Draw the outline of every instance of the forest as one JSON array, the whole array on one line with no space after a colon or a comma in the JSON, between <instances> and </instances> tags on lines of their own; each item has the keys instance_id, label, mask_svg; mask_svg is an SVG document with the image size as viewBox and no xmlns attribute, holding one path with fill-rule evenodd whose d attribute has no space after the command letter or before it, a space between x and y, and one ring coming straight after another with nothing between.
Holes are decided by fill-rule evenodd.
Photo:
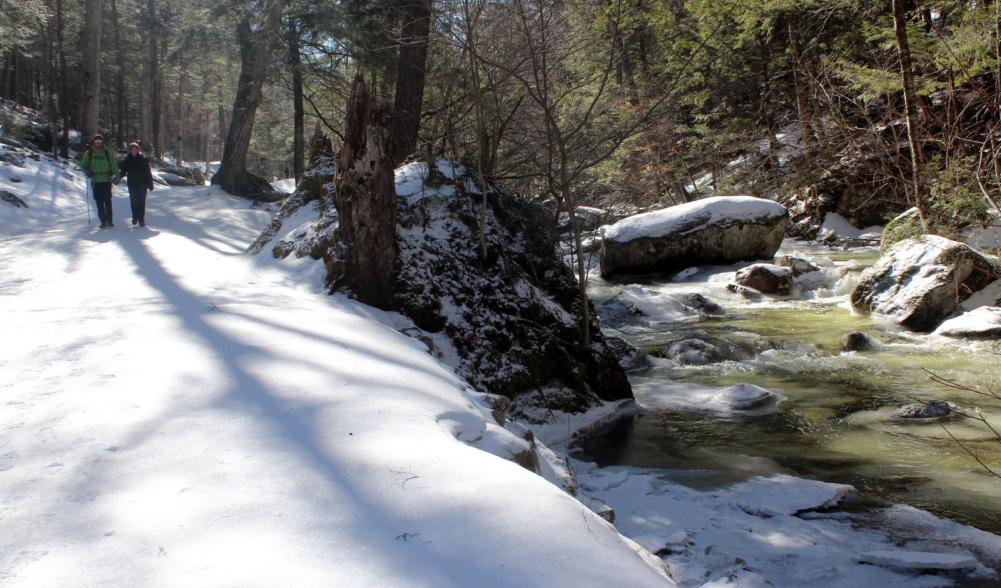
<instances>
[{"instance_id":1,"label":"forest","mask_svg":"<svg viewBox=\"0 0 1001 588\"><path fill-rule=\"evenodd\" d=\"M999 6L989 1L724 0L607 2L484 1L202 2L187 0L85 0L5 2L0 23L0 95L59 119L61 128L107 133L119 144L140 138L151 153L183 161L220 161L228 147L236 176L248 171L264 177L302 177L305 143L315 127L341 141L352 79L359 74L371 85L374 100L392 113L393 159L445 157L474 164L485 177L502 181L520 193L588 204L629 203L640 207L685 202L713 190L820 200L847 195L852 216L864 224L916 204L933 225L955 225L996 209L1000 195L998 125ZM783 150L783 137L797 137L797 150ZM231 191L252 189L237 181Z\"/></svg>"}]
</instances>

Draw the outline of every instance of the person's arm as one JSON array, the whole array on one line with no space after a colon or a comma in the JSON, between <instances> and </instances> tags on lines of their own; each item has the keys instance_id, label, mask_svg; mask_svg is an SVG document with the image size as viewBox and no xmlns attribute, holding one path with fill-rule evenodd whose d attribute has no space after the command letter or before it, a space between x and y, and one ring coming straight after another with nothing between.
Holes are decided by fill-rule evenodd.
<instances>
[{"instance_id":1,"label":"person's arm","mask_svg":"<svg viewBox=\"0 0 1001 588\"><path fill-rule=\"evenodd\" d=\"M85 172L85 174L88 178L92 176L91 166L90 149L84 151L83 155L81 157L80 165L80 169Z\"/></svg>"},{"instance_id":2,"label":"person's arm","mask_svg":"<svg viewBox=\"0 0 1001 588\"><path fill-rule=\"evenodd\" d=\"M147 179L148 187L149 191L154 191L154 185L151 167L148 160L144 158L143 160L145 167L145 172Z\"/></svg>"}]
</instances>

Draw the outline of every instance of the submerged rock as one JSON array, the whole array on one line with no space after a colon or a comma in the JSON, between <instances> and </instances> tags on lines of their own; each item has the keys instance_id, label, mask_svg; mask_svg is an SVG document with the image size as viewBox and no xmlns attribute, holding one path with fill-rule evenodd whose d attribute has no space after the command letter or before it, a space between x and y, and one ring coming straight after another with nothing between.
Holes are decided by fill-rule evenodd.
<instances>
[{"instance_id":1,"label":"submerged rock","mask_svg":"<svg viewBox=\"0 0 1001 588\"><path fill-rule=\"evenodd\" d=\"M676 271L698 264L722 264L745 260L771 259L781 243L788 220L785 207L773 201L745 196L729 196L708 198L626 218L606 228L601 250L601 273L605 278L619 273L658 272Z\"/></svg>"},{"instance_id":2,"label":"submerged rock","mask_svg":"<svg viewBox=\"0 0 1001 588\"><path fill-rule=\"evenodd\" d=\"M1001 307L990 306L977 308L942 323L933 333L937 335L959 338L992 339L1001 339Z\"/></svg>"},{"instance_id":3,"label":"submerged rock","mask_svg":"<svg viewBox=\"0 0 1001 588\"><path fill-rule=\"evenodd\" d=\"M894 245L870 268L863 273L850 298L852 306L858 310L886 315L899 324L909 329L919 331L931 331L956 310L959 303L1001 276L1001 266L996 258L983 254L962 243L937 236L925 235L901 241Z\"/></svg>"},{"instance_id":4,"label":"submerged rock","mask_svg":"<svg viewBox=\"0 0 1001 588\"><path fill-rule=\"evenodd\" d=\"M867 351L872 350L875 346L873 339L868 334L856 331L844 335L841 339L841 349L845 351Z\"/></svg>"},{"instance_id":5,"label":"submerged rock","mask_svg":"<svg viewBox=\"0 0 1001 588\"><path fill-rule=\"evenodd\" d=\"M751 265L736 272L735 281L738 285L751 288L765 294L787 295L792 291L794 274L793 270L776 265L759 263Z\"/></svg>"},{"instance_id":6,"label":"submerged rock","mask_svg":"<svg viewBox=\"0 0 1001 588\"><path fill-rule=\"evenodd\" d=\"M890 417L895 420L928 420L944 418L952 415L954 411L953 405L946 401L938 399L933 399L925 403L917 403L905 405L897 409Z\"/></svg>"},{"instance_id":7,"label":"submerged rock","mask_svg":"<svg viewBox=\"0 0 1001 588\"><path fill-rule=\"evenodd\" d=\"M712 403L732 410L741 411L756 410L777 402L783 398L779 394L753 384L741 383L725 388L712 398Z\"/></svg>"}]
</instances>

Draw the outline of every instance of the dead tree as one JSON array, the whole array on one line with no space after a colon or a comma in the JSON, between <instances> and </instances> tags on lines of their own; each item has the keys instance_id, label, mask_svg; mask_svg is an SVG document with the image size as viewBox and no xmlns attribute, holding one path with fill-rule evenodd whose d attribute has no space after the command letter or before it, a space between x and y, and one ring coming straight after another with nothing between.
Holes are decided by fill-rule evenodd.
<instances>
[{"instance_id":1,"label":"dead tree","mask_svg":"<svg viewBox=\"0 0 1001 588\"><path fill-rule=\"evenodd\" d=\"M396 198L389 126L389 109L374 106L364 80L359 76L354 80L347 110L343 144L339 153L336 183L335 203L340 221L340 241L343 246L344 274L338 284L346 284L361 302L382 308L391 308L397 256L395 231L396 225Z\"/></svg>"}]
</instances>

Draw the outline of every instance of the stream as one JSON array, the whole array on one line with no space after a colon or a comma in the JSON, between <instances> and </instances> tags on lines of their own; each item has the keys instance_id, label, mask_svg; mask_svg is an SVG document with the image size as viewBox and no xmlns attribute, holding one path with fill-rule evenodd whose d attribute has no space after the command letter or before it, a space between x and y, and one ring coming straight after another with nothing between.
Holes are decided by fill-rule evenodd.
<instances>
[{"instance_id":1,"label":"stream","mask_svg":"<svg viewBox=\"0 0 1001 588\"><path fill-rule=\"evenodd\" d=\"M856 486L863 503L904 503L993 533L1001 533L1001 481L988 474L950 437L950 433L987 463L1001 466L1001 445L982 424L966 420L914 423L890 419L897 407L920 400L942 398L964 408L980 407L1001 429L1001 401L933 382L927 370L959 384L1001 390L1001 348L997 343L964 341L907 332L886 321L852 313L847 298L860 273L879 257L875 247L842 251L810 243L786 241L779 252L806 257L824 269L808 286L790 296L750 300L726 290L735 270L748 264L702 268L677 282L664 277L605 282L594 271L589 289L607 334L622 337L650 356L646 366L629 373L641 411L588 434L576 446L573 456L605 466L617 465L661 469L669 479L701 490L725 486L756 475L784 473ZM722 316L648 316L624 321L607 301L624 291L638 288L653 296L698 293L723 307ZM784 397L769 410L725 411L703 401L715 391L738 383L755 384ZM683 339L701 339L721 350L723 360L699 365L685 365L664 352L671 343ZM851 331L863 331L879 343L871 352L842 352L840 338Z\"/></svg>"}]
</instances>

